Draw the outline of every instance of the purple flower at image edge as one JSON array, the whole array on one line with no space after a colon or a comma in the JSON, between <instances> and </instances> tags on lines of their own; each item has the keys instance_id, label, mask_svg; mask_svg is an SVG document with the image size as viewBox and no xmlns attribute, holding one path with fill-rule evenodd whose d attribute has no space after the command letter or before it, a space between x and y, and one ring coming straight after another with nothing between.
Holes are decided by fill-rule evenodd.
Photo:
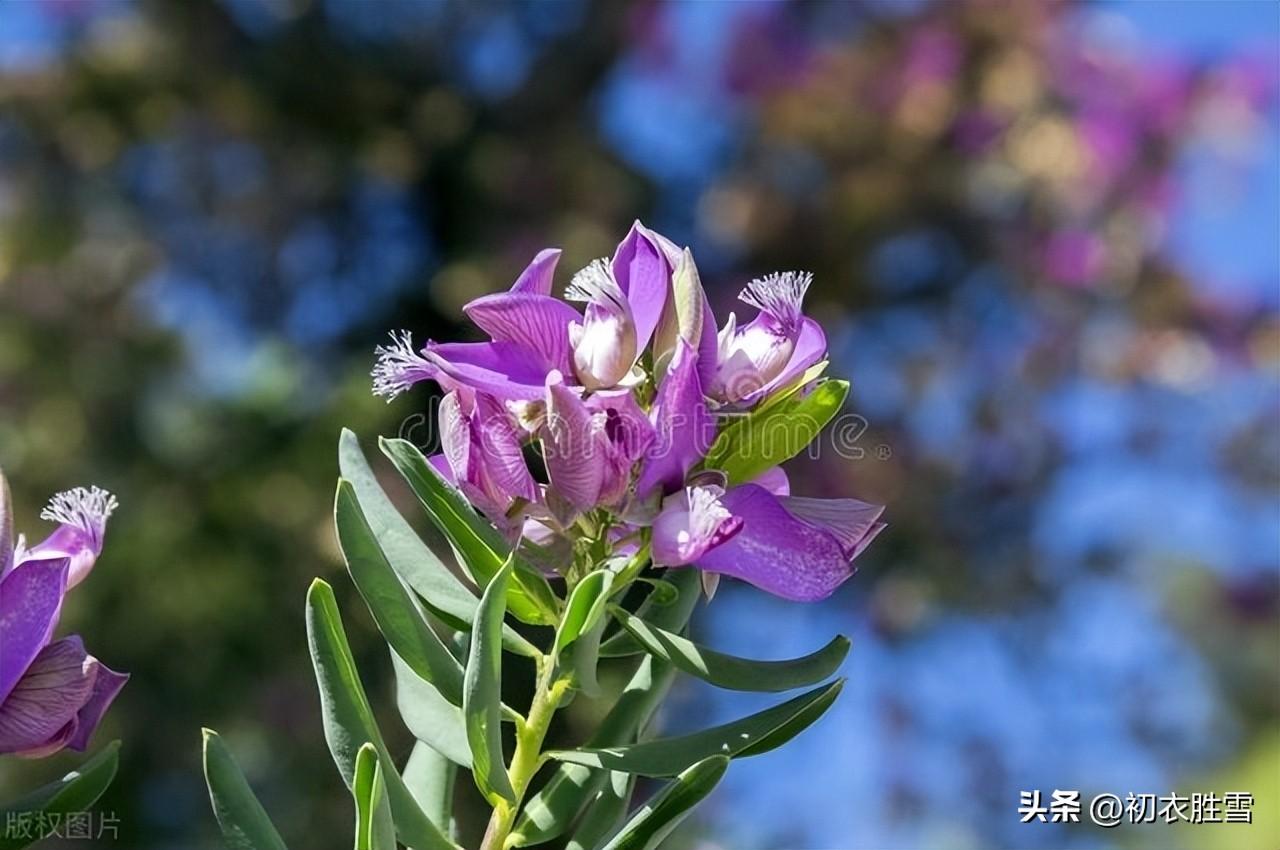
<instances>
[{"instance_id":1,"label":"purple flower at image edge","mask_svg":"<svg viewBox=\"0 0 1280 850\"><path fill-rule=\"evenodd\" d=\"M78 488L55 495L40 516L59 525L45 541L28 548L22 536L14 537L10 496L6 479L0 471L0 649L0 753L32 758L47 756L66 748L83 751L105 712L129 677L108 668L86 651L78 635L52 640L66 592L85 578L101 553L106 523L117 502L112 495L98 488Z\"/></svg>"},{"instance_id":2,"label":"purple flower at image edge","mask_svg":"<svg viewBox=\"0 0 1280 850\"><path fill-rule=\"evenodd\" d=\"M565 298L586 304L583 314L551 294L559 250L542 250L507 292L478 297L462 309L491 339L474 343L429 343L416 351L407 332L393 333L393 345L378 348L373 377L375 393L392 399L419 381L435 380L446 393L439 424L442 453L429 458L433 468L510 538L562 544L580 532L579 518L601 518L619 541L647 535L655 567L690 567L738 578L780 597L806 602L826 598L855 571L852 562L884 527L881 506L855 500L791 497L786 475L776 467L752 482L726 487L720 470L701 468L723 414L741 414L779 394L805 389L796 384L827 355L826 337L818 323L802 314L811 275L798 272L777 273L752 281L739 295L758 315L741 325L733 314L718 328L689 253L637 221L610 260L596 260L572 277ZM524 449L532 444L543 461L546 482L541 484L528 469Z\"/></svg>"}]
</instances>

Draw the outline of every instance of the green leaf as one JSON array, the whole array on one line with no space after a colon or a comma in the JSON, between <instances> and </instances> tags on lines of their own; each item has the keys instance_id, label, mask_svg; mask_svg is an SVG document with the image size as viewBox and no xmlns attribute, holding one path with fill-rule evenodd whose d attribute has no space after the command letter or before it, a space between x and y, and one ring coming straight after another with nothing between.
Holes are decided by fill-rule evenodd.
<instances>
[{"instance_id":1,"label":"green leaf","mask_svg":"<svg viewBox=\"0 0 1280 850\"><path fill-rule=\"evenodd\" d=\"M320 695L324 733L335 762L348 788L352 788L358 751L365 742L371 743L377 748L383 769L393 819L402 842L418 850L457 850L456 845L445 836L420 809L397 772L377 726L357 671L343 627L331 586L317 578L308 590L306 612L308 641Z\"/></svg>"},{"instance_id":2,"label":"green leaf","mask_svg":"<svg viewBox=\"0 0 1280 850\"><path fill-rule=\"evenodd\" d=\"M392 820L377 748L372 743L365 743L357 753L352 791L356 806L355 850L396 850L395 829Z\"/></svg>"},{"instance_id":3,"label":"green leaf","mask_svg":"<svg viewBox=\"0 0 1280 850\"><path fill-rule=\"evenodd\" d=\"M682 631L700 598L701 590L699 571L695 568L676 568L667 570L663 577L666 583L678 593L674 601L670 601L671 591L665 588L652 590L639 607L638 615L657 627L673 631ZM644 652L644 648L624 629L613 635L603 642L599 652L602 657L621 657Z\"/></svg>"},{"instance_id":4,"label":"green leaf","mask_svg":"<svg viewBox=\"0 0 1280 850\"><path fill-rule=\"evenodd\" d=\"M501 736L501 669L502 661L501 632L511 566L506 564L495 574L482 596L472 631L472 638L464 682L463 711L472 758L472 773L481 793L495 806L499 798L514 802L515 796L506 771Z\"/></svg>"},{"instance_id":5,"label":"green leaf","mask_svg":"<svg viewBox=\"0 0 1280 850\"><path fill-rule=\"evenodd\" d=\"M744 415L734 418L724 425L703 462L703 468L721 470L727 475L729 486L751 481L764 472L801 452L815 439L830 420L841 409L848 392L848 381L828 380L809 388L800 387L797 391Z\"/></svg>"},{"instance_id":6,"label":"green leaf","mask_svg":"<svg viewBox=\"0 0 1280 850\"><path fill-rule=\"evenodd\" d=\"M513 831L513 846L528 846L552 840L565 832L583 809L601 790L610 772L565 762L558 765L544 786L527 801ZM674 676L674 667L646 655L616 702L587 742L588 747L608 747L633 742L647 724L669 689Z\"/></svg>"},{"instance_id":7,"label":"green leaf","mask_svg":"<svg viewBox=\"0 0 1280 850\"><path fill-rule=\"evenodd\" d=\"M472 762L462 710L445 699L433 685L419 676L393 649L391 655L396 681L396 703L405 725L418 741L424 742L459 765L470 768Z\"/></svg>"},{"instance_id":8,"label":"green leaf","mask_svg":"<svg viewBox=\"0 0 1280 850\"><path fill-rule=\"evenodd\" d=\"M0 833L0 850L17 850L51 834L55 825L61 822L67 815L87 812L110 785L117 771L120 742L114 740L77 768L58 780L43 786L1 807L0 814L6 825L30 823L33 829L29 834L21 827L11 832L22 832L22 835L10 834L10 830Z\"/></svg>"},{"instance_id":9,"label":"green leaf","mask_svg":"<svg viewBox=\"0 0 1280 850\"><path fill-rule=\"evenodd\" d=\"M575 586L566 604L566 609L556 636L553 653L557 654L601 620L608 600L614 574L604 568L588 574Z\"/></svg>"},{"instance_id":10,"label":"green leaf","mask_svg":"<svg viewBox=\"0 0 1280 850\"><path fill-rule=\"evenodd\" d=\"M820 717L834 701L844 683L842 678L833 683L817 688L772 708L733 722L692 734L620 746L547 752L548 757L591 767L609 769L650 776L675 775L696 762L713 755L745 757L766 752L784 744Z\"/></svg>"},{"instance_id":11,"label":"green leaf","mask_svg":"<svg viewBox=\"0 0 1280 850\"><path fill-rule=\"evenodd\" d=\"M396 509L371 470L354 433L344 428L339 443L339 465L342 478L351 483L363 513L388 562L400 577L421 597L432 612L450 626L457 629L470 629L479 598L426 545ZM511 628L504 629L504 644L509 651L528 657L536 657L539 653L535 647Z\"/></svg>"},{"instance_id":12,"label":"green leaf","mask_svg":"<svg viewBox=\"0 0 1280 850\"><path fill-rule=\"evenodd\" d=\"M232 755L215 731L207 728L203 730L203 753L204 771L212 806L226 843L230 850L285 850L286 846L264 809L257 799Z\"/></svg>"},{"instance_id":13,"label":"green leaf","mask_svg":"<svg viewBox=\"0 0 1280 850\"><path fill-rule=\"evenodd\" d=\"M408 483L435 524L452 545L460 560L479 584L487 584L508 559L511 548L494 527L474 510L458 490L442 478L413 444L401 439L380 439L380 446ZM509 583L507 609L518 619L534 625L554 625L559 619L558 604L554 593L542 573L517 556L513 562L514 583Z\"/></svg>"},{"instance_id":14,"label":"green leaf","mask_svg":"<svg viewBox=\"0 0 1280 850\"><path fill-rule=\"evenodd\" d=\"M687 769L637 812L612 841L603 850L655 850L675 828L714 788L726 771L730 760L726 755L710 756Z\"/></svg>"},{"instance_id":15,"label":"green leaf","mask_svg":"<svg viewBox=\"0 0 1280 850\"><path fill-rule=\"evenodd\" d=\"M843 636L838 636L820 650L796 659L776 661L760 661L740 658L703 647L681 636L649 624L640 618L614 606L610 612L635 639L651 654L673 664L679 669L722 688L742 691L775 692L810 686L825 679L837 670L847 654L851 643Z\"/></svg>"},{"instance_id":16,"label":"green leaf","mask_svg":"<svg viewBox=\"0 0 1280 850\"><path fill-rule=\"evenodd\" d=\"M402 773L403 780L415 800L431 820L445 828L451 827L453 819L453 800L457 766L454 762L421 740L416 742Z\"/></svg>"},{"instance_id":17,"label":"green leaf","mask_svg":"<svg viewBox=\"0 0 1280 850\"><path fill-rule=\"evenodd\" d=\"M381 632L398 656L423 679L430 681L443 696L455 705L460 705L463 673L461 666L428 624L386 559L360 509L350 483L340 479L335 500L335 520L339 541L351 576Z\"/></svg>"},{"instance_id":18,"label":"green leaf","mask_svg":"<svg viewBox=\"0 0 1280 850\"><path fill-rule=\"evenodd\" d=\"M608 772L600 790L594 795L564 850L594 850L618 830L627 813L636 780L635 775L618 772Z\"/></svg>"}]
</instances>

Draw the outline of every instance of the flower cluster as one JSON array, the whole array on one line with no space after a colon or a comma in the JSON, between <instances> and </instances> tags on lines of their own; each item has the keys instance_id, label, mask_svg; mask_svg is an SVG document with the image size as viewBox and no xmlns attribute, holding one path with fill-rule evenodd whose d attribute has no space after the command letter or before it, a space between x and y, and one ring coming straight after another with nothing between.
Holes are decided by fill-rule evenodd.
<instances>
[{"instance_id":1,"label":"flower cluster","mask_svg":"<svg viewBox=\"0 0 1280 850\"><path fill-rule=\"evenodd\" d=\"M851 562L885 525L878 520L883 507L851 499L816 499L791 496L786 475L778 466L734 487L722 471L706 467L705 456L726 421L786 393L801 392L827 354L823 329L801 311L811 275L789 272L753 280L739 296L758 313L742 325L732 313L718 328L689 252L637 222L609 260L596 260L576 274L564 293L567 300L584 304L582 312L551 294L559 250L541 251L508 292L480 297L465 305L465 314L491 338L488 342L435 343L416 350L408 332L393 334L393 345L379 348L373 375L375 393L391 398L424 379L436 381L446 393L439 411L441 453L430 459L435 469L512 539L522 537L550 550L581 538L581 528L612 542L615 554L647 544L655 566L695 566L705 571L732 576L788 599L815 600L828 596L854 571Z\"/></svg>"},{"instance_id":2,"label":"flower cluster","mask_svg":"<svg viewBox=\"0 0 1280 850\"><path fill-rule=\"evenodd\" d=\"M5 477L0 473L0 649L0 753L42 758L66 747L83 752L104 713L126 682L129 675L115 672L87 653L78 635L52 640L65 594L88 575L101 551L108 517L117 504L113 496L98 488L78 488L55 495L40 516L59 525L57 529L38 545L27 547L23 536L13 536L9 491Z\"/></svg>"}]
</instances>

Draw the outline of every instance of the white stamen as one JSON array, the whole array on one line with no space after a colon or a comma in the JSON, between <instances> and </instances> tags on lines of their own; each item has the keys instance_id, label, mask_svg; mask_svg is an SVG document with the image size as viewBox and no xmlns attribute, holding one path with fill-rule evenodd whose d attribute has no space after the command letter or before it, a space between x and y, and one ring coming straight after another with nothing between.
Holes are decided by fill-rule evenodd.
<instances>
[{"instance_id":1,"label":"white stamen","mask_svg":"<svg viewBox=\"0 0 1280 850\"><path fill-rule=\"evenodd\" d=\"M90 536L96 543L100 543L108 518L118 505L117 499L109 492L96 486L88 488L80 487L57 493L39 515L41 519L78 528Z\"/></svg>"},{"instance_id":2,"label":"white stamen","mask_svg":"<svg viewBox=\"0 0 1280 850\"><path fill-rule=\"evenodd\" d=\"M408 389L423 376L423 370L429 368L429 364L413 347L411 332L404 330L390 332L391 345L380 345L375 350L377 360L371 372L374 395L384 397L389 402Z\"/></svg>"},{"instance_id":3,"label":"white stamen","mask_svg":"<svg viewBox=\"0 0 1280 850\"><path fill-rule=\"evenodd\" d=\"M797 330L802 319L802 305L806 292L812 281L812 273L792 271L773 274L751 281L739 295L739 299L774 317L789 334Z\"/></svg>"},{"instance_id":4,"label":"white stamen","mask_svg":"<svg viewBox=\"0 0 1280 850\"><path fill-rule=\"evenodd\" d=\"M565 291L565 299L571 301L597 303L612 307L617 311L625 310L627 302L624 294L612 274L607 260L602 258L593 261L587 266L575 274Z\"/></svg>"}]
</instances>

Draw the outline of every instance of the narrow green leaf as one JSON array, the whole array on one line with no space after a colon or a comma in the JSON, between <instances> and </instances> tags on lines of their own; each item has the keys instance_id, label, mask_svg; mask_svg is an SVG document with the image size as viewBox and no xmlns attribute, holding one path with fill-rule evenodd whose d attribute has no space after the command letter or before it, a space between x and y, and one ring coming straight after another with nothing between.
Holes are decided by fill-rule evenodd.
<instances>
[{"instance_id":1,"label":"narrow green leaf","mask_svg":"<svg viewBox=\"0 0 1280 850\"><path fill-rule=\"evenodd\" d=\"M29 835L24 828L21 835L0 833L0 850L17 850L51 834L68 814L87 812L110 785L117 771L120 742L114 740L77 768L67 774L61 779L43 786L15 800L0 807L0 816L6 824L18 822L28 818L33 827Z\"/></svg>"},{"instance_id":2,"label":"narrow green leaf","mask_svg":"<svg viewBox=\"0 0 1280 850\"><path fill-rule=\"evenodd\" d=\"M549 841L563 834L583 809L601 790L610 772L563 762L558 765L545 785L527 801L513 831L513 846L527 846ZM644 728L668 691L674 677L674 667L646 655L614 705L586 744L590 747L607 747L632 743Z\"/></svg>"},{"instance_id":3,"label":"narrow green leaf","mask_svg":"<svg viewBox=\"0 0 1280 850\"><path fill-rule=\"evenodd\" d=\"M336 764L349 789L353 784L356 758L360 747L368 741L377 748L384 772L393 819L402 842L418 850L456 850L456 845L445 836L420 809L397 772L377 727L345 635L332 588L324 580L316 579L308 590L306 612L308 640L320 696L325 737Z\"/></svg>"},{"instance_id":4,"label":"narrow green leaf","mask_svg":"<svg viewBox=\"0 0 1280 850\"><path fill-rule=\"evenodd\" d=\"M690 814L693 808L709 794L724 774L729 764L728 756L719 755L709 757L693 765L678 775L676 779L639 810L604 850L655 850L680 822Z\"/></svg>"},{"instance_id":5,"label":"narrow green leaf","mask_svg":"<svg viewBox=\"0 0 1280 850\"><path fill-rule=\"evenodd\" d=\"M463 669L428 624L385 557L361 511L350 483L340 479L335 500L335 521L340 545L351 576L381 632L398 656L422 678L432 683L443 696L455 705L460 705Z\"/></svg>"},{"instance_id":6,"label":"narrow green leaf","mask_svg":"<svg viewBox=\"0 0 1280 850\"><path fill-rule=\"evenodd\" d=\"M231 753L214 730L203 729L203 755L204 771L212 806L226 843L230 850L285 850L286 846L264 809L256 797Z\"/></svg>"},{"instance_id":7,"label":"narrow green leaf","mask_svg":"<svg viewBox=\"0 0 1280 850\"><path fill-rule=\"evenodd\" d=\"M592 799L577 825L571 838L565 846L565 850L595 850L617 832L626 816L636 781L636 775L617 772L608 772L602 786Z\"/></svg>"},{"instance_id":8,"label":"narrow green leaf","mask_svg":"<svg viewBox=\"0 0 1280 850\"><path fill-rule=\"evenodd\" d=\"M358 750L352 791L356 806L355 850L396 850L395 830L390 811L378 750L373 744L367 743Z\"/></svg>"},{"instance_id":9,"label":"narrow green leaf","mask_svg":"<svg viewBox=\"0 0 1280 850\"><path fill-rule=\"evenodd\" d=\"M392 649L391 654L396 682L396 703L405 725L418 741L424 742L459 765L470 768L472 764L465 723L462 710L445 699L433 685L419 676Z\"/></svg>"},{"instance_id":10,"label":"narrow green leaf","mask_svg":"<svg viewBox=\"0 0 1280 850\"><path fill-rule=\"evenodd\" d=\"M380 447L408 483L435 524L450 542L461 561L478 583L486 585L508 559L511 548L494 527L474 510L458 490L442 478L413 444L401 439L380 439ZM507 605L512 615L525 622L536 625L554 625L558 620L558 607L555 595L543 574L518 557L513 560L513 582L509 583Z\"/></svg>"},{"instance_id":11,"label":"narrow green leaf","mask_svg":"<svg viewBox=\"0 0 1280 850\"><path fill-rule=\"evenodd\" d=\"M556 636L553 652L558 653L578 638L584 632L589 630L602 618L612 585L613 573L606 569L600 569L588 574L575 586L566 604L566 609Z\"/></svg>"},{"instance_id":12,"label":"narrow green leaf","mask_svg":"<svg viewBox=\"0 0 1280 850\"><path fill-rule=\"evenodd\" d=\"M463 710L472 758L472 772L481 793L494 805L500 797L514 803L515 796L506 771L501 735L501 668L502 662L501 631L511 567L506 564L495 574L484 593L476 613L464 683Z\"/></svg>"},{"instance_id":13,"label":"narrow green leaf","mask_svg":"<svg viewBox=\"0 0 1280 850\"><path fill-rule=\"evenodd\" d=\"M433 613L454 629L470 629L479 598L427 546L397 510L376 479L354 433L344 428L339 443L339 465L342 478L351 483L367 522L392 568L423 600ZM539 650L508 626L504 631L504 644L510 651L529 657L536 657Z\"/></svg>"},{"instance_id":14,"label":"narrow green leaf","mask_svg":"<svg viewBox=\"0 0 1280 850\"><path fill-rule=\"evenodd\" d=\"M637 614L657 627L677 632L683 629L700 598L701 590L698 570L694 568L676 568L666 570L663 576L664 582L676 590L676 598L671 602L671 591L667 588L654 588L640 605ZM600 649L600 657L621 657L642 653L645 649L624 628L603 642Z\"/></svg>"},{"instance_id":15,"label":"narrow green leaf","mask_svg":"<svg viewBox=\"0 0 1280 850\"><path fill-rule=\"evenodd\" d=\"M722 428L703 463L703 468L721 470L726 474L730 485L747 482L804 450L818 435L843 404L849 389L848 381L826 380L810 388L803 387L783 398L730 421Z\"/></svg>"},{"instance_id":16,"label":"narrow green leaf","mask_svg":"<svg viewBox=\"0 0 1280 850\"><path fill-rule=\"evenodd\" d=\"M547 753L551 758L592 767L656 776L674 775L711 754L744 757L759 754L781 746L819 718L834 701L844 683L842 678L830 684L817 688L772 708L726 724L692 734L621 746L554 751Z\"/></svg>"},{"instance_id":17,"label":"narrow green leaf","mask_svg":"<svg viewBox=\"0 0 1280 850\"><path fill-rule=\"evenodd\" d=\"M415 744L402 773L403 780L415 800L430 819L452 833L454 788L458 765L419 739Z\"/></svg>"},{"instance_id":18,"label":"narrow green leaf","mask_svg":"<svg viewBox=\"0 0 1280 850\"><path fill-rule=\"evenodd\" d=\"M760 661L741 658L711 650L681 636L654 626L614 605L610 612L634 638L651 654L673 664L679 669L720 687L732 690L763 692L779 692L812 685L825 679L837 670L847 654L850 644L845 636L837 636L823 648L813 653L796 659L775 661Z\"/></svg>"}]
</instances>

